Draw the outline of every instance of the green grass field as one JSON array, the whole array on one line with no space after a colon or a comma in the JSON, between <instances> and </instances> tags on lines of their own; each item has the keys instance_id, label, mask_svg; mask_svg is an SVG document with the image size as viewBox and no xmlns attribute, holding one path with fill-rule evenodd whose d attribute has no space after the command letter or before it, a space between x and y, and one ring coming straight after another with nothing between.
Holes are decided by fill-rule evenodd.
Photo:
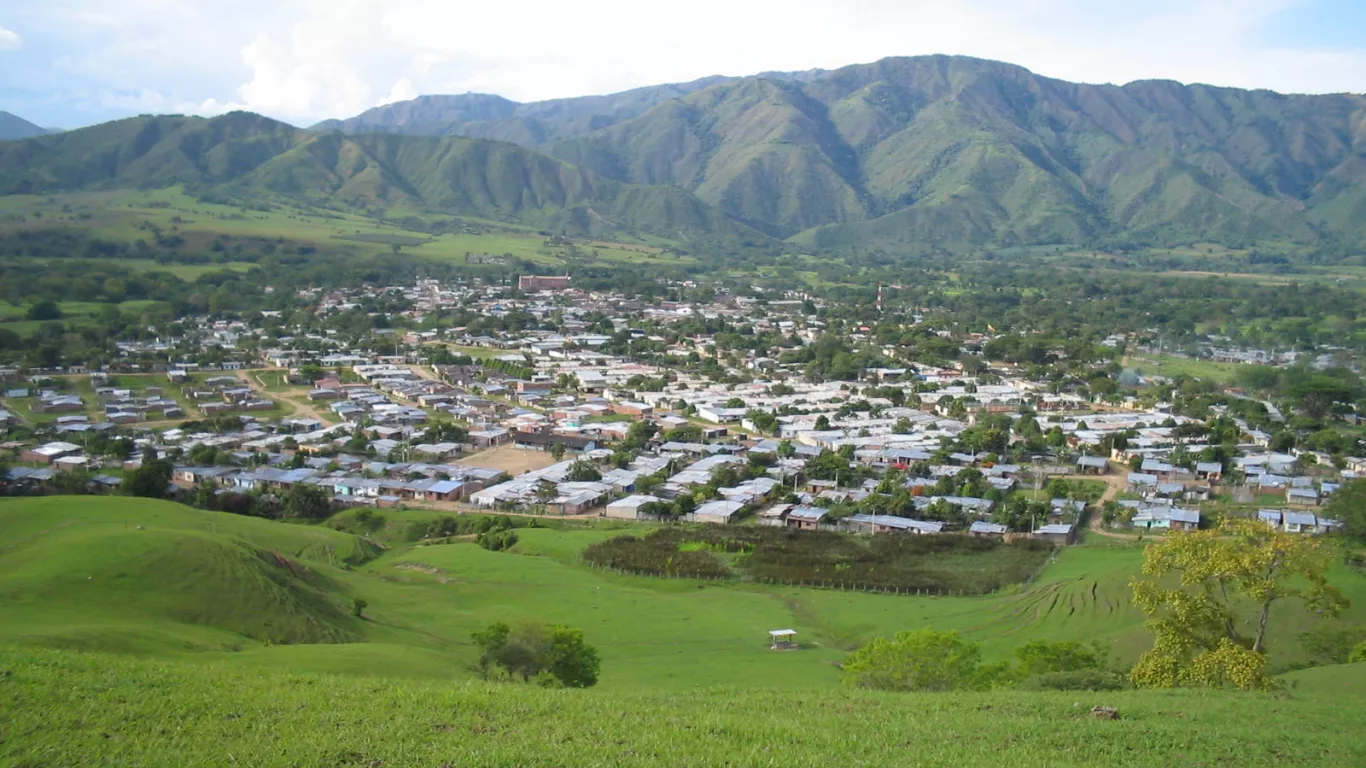
<instances>
[{"instance_id":1,"label":"green grass field","mask_svg":"<svg viewBox=\"0 0 1366 768\"><path fill-rule=\"evenodd\" d=\"M681 692L618 692L540 689L492 684L360 679L289 670L247 672L218 664L193 666L114 656L0 648L0 763L12 765L491 766L983 766L1348 766L1366 764L1366 741L1360 738L1361 693L1265 695L1200 692L881 694L855 691L789 692L731 686ZM1366 681L1366 664L1333 669L1338 680ZM1095 704L1118 707L1121 720L1098 720L1086 713Z\"/></svg>"},{"instance_id":2,"label":"green grass field","mask_svg":"<svg viewBox=\"0 0 1366 768\"><path fill-rule=\"evenodd\" d=\"M1183 375L1195 378L1202 378L1226 385L1235 384L1239 370L1244 366L1236 363L1226 363L1167 355L1143 355L1130 358L1128 366L1146 375L1159 375L1169 377Z\"/></svg>"},{"instance_id":3,"label":"green grass field","mask_svg":"<svg viewBox=\"0 0 1366 768\"><path fill-rule=\"evenodd\" d=\"M466 542L427 546L403 544L396 530L439 513L385 509L384 546L336 530L200 511L174 504L119 497L51 497L0 500L0 744L0 764L77 764L99 755L106 764L455 765L771 764L1146 765L1156 762L1215 765L1356 765L1366 757L1346 696L1366 700L1366 666L1294 672L1288 692L1270 696L1212 692L1024 693L888 695L843 691L837 663L868 638L914 627L956 629L982 646L987 660L1001 660L1030 639L1103 641L1118 662L1131 661L1149 642L1127 594L1142 552L1135 544L1104 539L1064 550L1034 583L983 598L925 598L616 575L584 566L581 550L631 526L619 523L522 530L515 550L496 554ZM603 656L602 681L591 691L551 691L477 681L469 632L499 621L555 621L580 628ZM1316 621L1293 608L1273 615L1273 665L1282 669L1303 659L1294 636ZM1331 579L1357 602L1346 619L1366 618L1366 576L1340 567ZM801 650L782 654L766 650L768 629L798 629ZM1094 704L1119 706L1124 718L1115 724L1083 714ZM350 614L354 597L368 601L364 620Z\"/></svg>"},{"instance_id":4,"label":"green grass field","mask_svg":"<svg viewBox=\"0 0 1366 768\"><path fill-rule=\"evenodd\" d=\"M126 647L202 661L273 666L282 654L317 671L430 677L436 657L443 675L461 677L473 654L468 634L494 621L545 620L579 626L604 654L603 688L681 688L726 684L797 688L834 686L843 654L872 638L910 628L956 629L981 645L988 660L1006 659L1017 646L1032 640L1104 641L1117 661L1131 662L1149 643L1138 613L1130 606L1128 581L1141 559L1139 545L1107 541L1065 549L1033 584L980 598L910 597L729 582L702 582L621 575L584 566L579 554L590 544L621 533L622 525L520 530L521 543L511 552L489 552L469 543L429 546L402 545L400 536L384 536L390 548L380 555L347 533L194 510L169 503L120 498L57 497L0 501L0 609L15 620L0 624L0 641L120 650ZM373 664L354 645L285 646L250 613L277 602L285 606L277 628L290 628L314 615L299 605L326 608L315 625L359 633L366 646L412 649L413 654L384 654ZM157 594L183 583L182 573L199 573L198 556L177 562L174 543L184 538L184 549L223 564L197 581L204 591L185 595L185 605L217 593L222 612L200 616L174 602L139 601L135 622L129 622L121 586L127 578ZM1272 663L1280 670L1305 660L1294 637L1316 620L1289 606L1273 616ZM306 568L318 581L281 581L283 593L261 581L263 572L234 546L267 560L277 553ZM1366 618L1366 577L1342 568L1333 578L1356 603L1346 618ZM797 654L772 654L765 649L768 629L796 628L805 650ZM360 627L344 626L352 597L368 600L367 621ZM434 516L432 512L383 511L392 528ZM255 608L238 610L230 606L236 597ZM295 588L310 599L292 603Z\"/></svg>"}]
</instances>

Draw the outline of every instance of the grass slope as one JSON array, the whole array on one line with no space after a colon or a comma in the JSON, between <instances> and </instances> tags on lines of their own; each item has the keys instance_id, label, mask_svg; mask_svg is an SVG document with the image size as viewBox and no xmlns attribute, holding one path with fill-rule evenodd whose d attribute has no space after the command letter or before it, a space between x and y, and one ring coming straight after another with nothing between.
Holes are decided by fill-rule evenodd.
<instances>
[{"instance_id":1,"label":"grass slope","mask_svg":"<svg viewBox=\"0 0 1366 768\"><path fill-rule=\"evenodd\" d=\"M110 765L399 766L484 765L563 766L716 765L791 766L861 765L1046 766L1342 766L1366 764L1366 742L1359 737L1360 695L1288 694L1275 696L1213 692L894 694L719 688L683 693L616 693L468 683L380 681L290 672L247 672L218 665L194 666L100 655L0 648L0 763L20 765ZM1085 712L1095 704L1117 706L1123 717L1116 721L1097 720ZM1350 676L1362 678L1362 664Z\"/></svg>"},{"instance_id":2,"label":"grass slope","mask_svg":"<svg viewBox=\"0 0 1366 768\"><path fill-rule=\"evenodd\" d=\"M21 643L147 653L230 650L257 643L331 643L357 641L363 638L362 623L349 615L349 602L327 563L359 562L370 551L355 537L324 529L306 529L218 513L199 512L175 504L136 499L51 497L0 501L0 607L7 619L0 624L0 639Z\"/></svg>"},{"instance_id":3,"label":"grass slope","mask_svg":"<svg viewBox=\"0 0 1366 768\"><path fill-rule=\"evenodd\" d=\"M471 543L411 547L397 533L411 520L429 520L436 512L385 510L387 551L377 556L357 538L337 531L201 512L172 504L117 498L59 497L0 501L0 611L16 620L0 623L0 640L161 654L207 663L388 677L467 678L475 654L468 635L494 621L545 620L580 627L603 656L602 689L620 691L726 685L800 690L838 686L837 661L869 639L912 628L954 629L982 645L987 660L1002 660L1029 640L1103 641L1119 663L1132 662L1151 642L1131 604L1129 582L1142 557L1138 545L1105 540L1064 550L1033 584L985 597L910 597L729 582L657 579L604 572L584 565L579 555L590 544L621 533L621 524L583 529L524 529L513 552L488 552ZM1283 670L1306 660L1296 637L1319 619L1290 606L1273 615L1272 669ZM1331 579L1355 602L1346 620L1366 619L1366 577L1340 566ZM778 654L766 650L768 629L797 628L802 651ZM308 570L308 577L279 585L280 568L258 553L277 552ZM365 642L281 645L265 639L296 640L303 631L319 631L318 640L361 640ZM364 623L345 615L353 596L369 601ZM200 616L189 609L207 603L212 611Z\"/></svg>"}]
</instances>

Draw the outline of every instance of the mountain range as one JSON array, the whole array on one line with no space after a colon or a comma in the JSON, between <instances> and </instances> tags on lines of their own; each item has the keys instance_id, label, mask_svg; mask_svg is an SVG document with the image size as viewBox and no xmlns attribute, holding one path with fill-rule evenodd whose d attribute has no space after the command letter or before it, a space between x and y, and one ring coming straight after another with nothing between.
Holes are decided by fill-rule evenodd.
<instances>
[{"instance_id":1,"label":"mountain range","mask_svg":"<svg viewBox=\"0 0 1366 768\"><path fill-rule=\"evenodd\" d=\"M1077 84L1039 76L1017 66L966 57L930 56L887 59L837 70L711 78L608 95L521 104L491 95L424 96L300 130L244 113L216 119L138 118L0 147L0 192L176 182L230 187L240 194L294 195L355 205L409 203L452 212L510 217L578 230L630 229L671 236L720 231L790 240L798 248L882 248L894 253L934 250L956 252L1015 245L1171 245L1206 242L1344 253L1366 249L1366 96L1287 94L1145 80L1120 86Z\"/></svg>"}]
</instances>

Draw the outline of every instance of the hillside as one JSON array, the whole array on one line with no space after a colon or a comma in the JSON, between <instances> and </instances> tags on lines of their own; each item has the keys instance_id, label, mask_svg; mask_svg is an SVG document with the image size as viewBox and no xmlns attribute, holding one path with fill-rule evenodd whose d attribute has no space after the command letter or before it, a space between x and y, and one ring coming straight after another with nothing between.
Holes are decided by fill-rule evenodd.
<instances>
[{"instance_id":1,"label":"hillside","mask_svg":"<svg viewBox=\"0 0 1366 768\"><path fill-rule=\"evenodd\" d=\"M727 79L671 97L634 116L606 96L600 107L585 99L531 127L509 127L514 114L535 114L539 105L502 104L497 111L435 109L436 102L418 100L378 108L336 127L349 131L382 129L445 134L492 135L544 151L608 178L636 184L680 186L738 220L810 248L859 246L924 251L1032 244L1167 245L1196 242L1253 244L1293 253L1314 250L1339 255L1366 248L1366 97L1356 95L1303 96L1145 80L1121 86L1076 84L1035 75L1017 66L963 57L928 56L890 59L833 70ZM493 97L446 97L471 105Z\"/></svg>"},{"instance_id":2,"label":"hillside","mask_svg":"<svg viewBox=\"0 0 1366 768\"><path fill-rule=\"evenodd\" d=\"M1366 764L1366 744L1359 736L1362 695L1310 692L1276 696L1198 691L1090 693L1026 693L1022 692L895 694L716 688L678 692L613 693L594 690L548 690L527 686L361 679L293 672L245 672L226 667L166 663L109 656L0 648L0 763L22 765L78 765L98 761L109 765L474 766L710 766L718 765L807 766L838 765L1067 766L1345 766ZM1086 714L1094 704L1118 707L1120 720L1099 720ZM1338 669L1341 678L1361 680L1366 664Z\"/></svg>"},{"instance_id":3,"label":"hillside","mask_svg":"<svg viewBox=\"0 0 1366 768\"><path fill-rule=\"evenodd\" d=\"M0 641L22 644L146 653L194 649L201 651L240 650L244 643L288 644L353 642L364 638L362 623L349 615L350 599L332 575L330 563L361 562L374 552L354 537L325 529L301 529L251 518L194 510L166 502L113 498L89 504L53 497L0 502L0 606L7 619L0 623Z\"/></svg>"},{"instance_id":4,"label":"hillside","mask_svg":"<svg viewBox=\"0 0 1366 768\"><path fill-rule=\"evenodd\" d=\"M182 186L197 193L213 192L243 200L283 200L378 211L396 207L519 221L537 226L587 234L625 230L677 237L699 234L739 234L743 229L681 188L632 185L608 179L512 144L454 137L404 137L387 133L349 137L338 133L313 133L246 112L210 119L166 116L133 118L51 136L0 145L0 194L39 194L63 191Z\"/></svg>"},{"instance_id":5,"label":"hillside","mask_svg":"<svg viewBox=\"0 0 1366 768\"><path fill-rule=\"evenodd\" d=\"M407 527L438 513L385 509L387 551L336 530L200 511L174 504L125 497L58 497L0 500L0 709L0 764L83 764L94 754L110 765L717 765L1118 765L1358 765L1366 756L1356 725L1366 692L1366 664L1326 667L1287 674L1288 691L1265 695L1213 691L1025 692L887 694L841 689L836 662L870 637L921 626L957 630L980 644L988 662L1033 639L1107 642L1117 661L1131 660L1148 640L1125 594L1140 553L1136 545L1109 540L1066 549L1032 586L982 598L913 597L626 576L584 566L583 547L621 533L621 525L526 529L513 552L489 552L469 542L428 546L408 544ZM603 656L603 678L592 690L555 690L478 681L468 634L492 621L557 621L581 628ZM1315 620L1299 610L1274 615L1273 666L1299 660L1292 638ZM1362 616L1366 577L1339 565L1332 581L1357 601L1349 618ZM765 645L766 629L794 625L803 646L794 653L772 653ZM1095 720L1086 713L1093 704L1119 707L1120 721ZM349 615L354 596L368 601L364 620Z\"/></svg>"},{"instance_id":6,"label":"hillside","mask_svg":"<svg viewBox=\"0 0 1366 768\"><path fill-rule=\"evenodd\" d=\"M710 77L687 83L645 87L614 94L523 103L488 94L430 95L371 109L357 116L343 120L327 120L311 127L316 131L339 131L347 133L388 133L435 136L452 135L512 142L531 147L540 147L553 140L583 135L641 114L660 103L686 95L732 78Z\"/></svg>"},{"instance_id":7,"label":"hillside","mask_svg":"<svg viewBox=\"0 0 1366 768\"><path fill-rule=\"evenodd\" d=\"M48 135L50 131L13 114L5 111L0 111L0 141L16 140Z\"/></svg>"}]
</instances>

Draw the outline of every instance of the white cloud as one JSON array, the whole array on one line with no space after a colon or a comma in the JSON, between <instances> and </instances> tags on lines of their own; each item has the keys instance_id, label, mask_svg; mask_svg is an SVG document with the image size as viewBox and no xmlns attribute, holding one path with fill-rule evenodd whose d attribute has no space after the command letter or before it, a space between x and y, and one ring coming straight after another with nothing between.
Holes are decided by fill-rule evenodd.
<instances>
[{"instance_id":1,"label":"white cloud","mask_svg":"<svg viewBox=\"0 0 1366 768\"><path fill-rule=\"evenodd\" d=\"M1048 76L1087 82L1117 82L1155 78L1297 92L1366 91L1366 44L1337 49L1279 42L1275 21L1281 14L1305 12L1315 0L1153 0L1099 3L1081 0L696 0L685 8L625 0L522 0L516 4L401 0L125 0L114 15L98 0L49 0L22 9L12 18L59 41L24 73L0 67L0 87L55 88L72 80L93 91L156 91L178 108L207 115L241 107L300 123L357 114L364 109L426 93L492 92L521 101L605 92L721 74L836 67L890 56L941 53L970 55L1016 63ZM25 53L6 61L20 61L40 44L25 39Z\"/></svg>"},{"instance_id":2,"label":"white cloud","mask_svg":"<svg viewBox=\"0 0 1366 768\"><path fill-rule=\"evenodd\" d=\"M17 50L22 46L22 40L19 34L7 28L0 26L0 51Z\"/></svg>"}]
</instances>

